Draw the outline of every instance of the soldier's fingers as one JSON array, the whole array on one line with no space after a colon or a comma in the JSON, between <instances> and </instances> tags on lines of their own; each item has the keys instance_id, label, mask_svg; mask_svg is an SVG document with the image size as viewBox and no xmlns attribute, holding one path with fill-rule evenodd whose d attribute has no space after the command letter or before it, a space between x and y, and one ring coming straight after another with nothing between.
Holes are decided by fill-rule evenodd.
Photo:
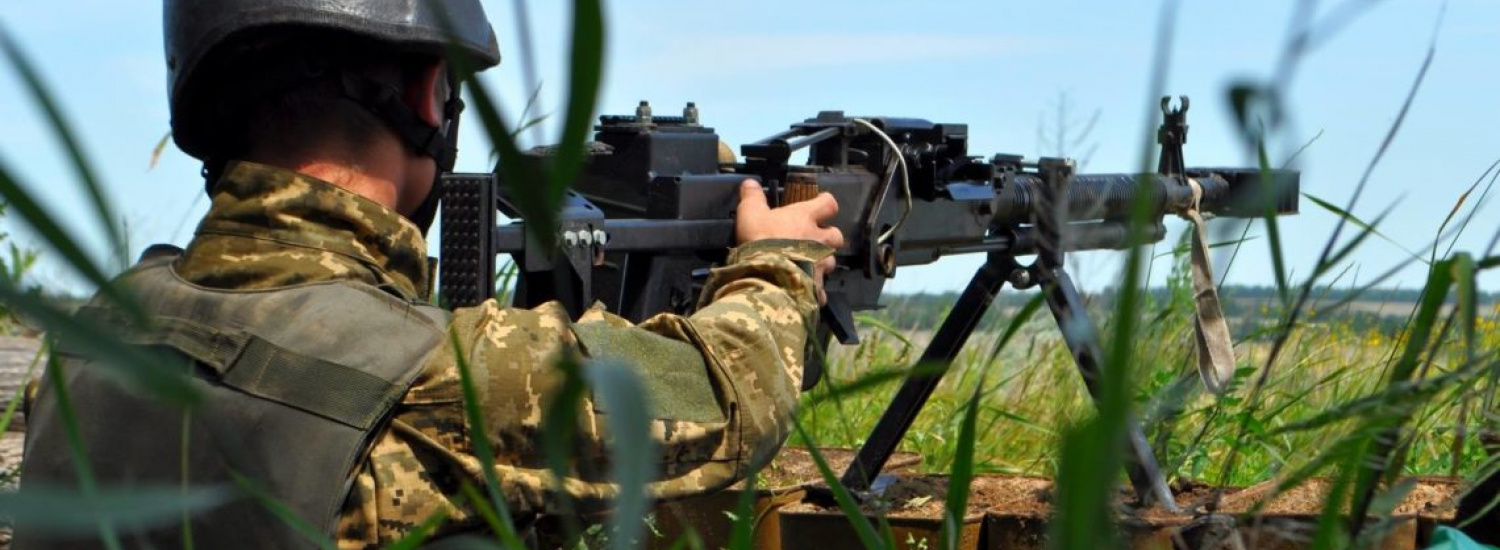
<instances>
[{"instance_id":1,"label":"soldier's fingers","mask_svg":"<svg viewBox=\"0 0 1500 550\"><path fill-rule=\"evenodd\" d=\"M826 304L827 301L824 280L826 274L832 272L836 267L836 263L834 258L830 256L817 262L814 271L814 280L817 292L817 297L820 305Z\"/></svg>"},{"instance_id":2,"label":"soldier's fingers","mask_svg":"<svg viewBox=\"0 0 1500 550\"><path fill-rule=\"evenodd\" d=\"M845 240L841 231L835 228L827 228L819 230L819 241L833 248L838 249L842 248L845 244Z\"/></svg>"},{"instance_id":3,"label":"soldier's fingers","mask_svg":"<svg viewBox=\"0 0 1500 550\"><path fill-rule=\"evenodd\" d=\"M801 204L817 222L823 222L831 219L836 216L839 210L838 204L831 193L823 192L816 197Z\"/></svg>"},{"instance_id":4,"label":"soldier's fingers","mask_svg":"<svg viewBox=\"0 0 1500 550\"><path fill-rule=\"evenodd\" d=\"M815 263L815 273L817 274L818 280L821 284L822 277L826 274L833 271L836 267L836 258L832 256L828 256Z\"/></svg>"},{"instance_id":5,"label":"soldier's fingers","mask_svg":"<svg viewBox=\"0 0 1500 550\"><path fill-rule=\"evenodd\" d=\"M737 212L740 216L769 210L764 191L758 182L752 179L746 179L741 182L739 202L737 208Z\"/></svg>"}]
</instances>

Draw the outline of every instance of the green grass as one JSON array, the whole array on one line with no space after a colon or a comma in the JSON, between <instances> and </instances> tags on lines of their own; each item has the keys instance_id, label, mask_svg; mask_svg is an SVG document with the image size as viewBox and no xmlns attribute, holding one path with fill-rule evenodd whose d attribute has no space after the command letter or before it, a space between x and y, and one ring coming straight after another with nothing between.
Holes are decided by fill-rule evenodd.
<instances>
[{"instance_id":1,"label":"green grass","mask_svg":"<svg viewBox=\"0 0 1500 550\"><path fill-rule=\"evenodd\" d=\"M1201 391L1193 361L1190 303L1149 301L1140 316L1149 321L1139 336L1152 354L1137 353L1135 403L1141 410L1160 412L1183 391L1187 395L1170 408L1182 409L1151 434L1165 467L1184 479L1217 480L1223 473L1223 457L1234 444L1235 425L1244 415L1250 414L1251 435L1241 446L1240 465L1229 479L1231 485L1252 485L1305 463L1308 449L1319 449L1343 433L1345 423L1292 433L1273 433L1276 429L1311 419L1381 388L1397 342L1377 329L1355 330L1348 319L1337 317L1297 326L1282 359L1287 362L1269 379L1258 408L1249 407L1242 390L1217 401ZM993 363L988 356L988 345L1006 327L997 323L976 335L905 438L902 449L923 453L925 470L945 473L952 465L965 404L975 390L981 391L975 464L983 472L1052 475L1058 464L1059 429L1093 416L1094 406L1049 316L1041 315L1031 321ZM915 331L892 334L875 328L880 318L865 321L865 338L859 346L832 349L827 384L808 394L802 415L809 434L822 445L858 446L887 407L899 379L836 398L825 398L832 387L852 384L875 373L901 369L913 362L930 333ZM1424 435L1415 439L1405 471L1411 474L1449 474L1454 462L1451 451L1458 425L1460 393L1420 409ZM1237 346L1240 385L1268 357L1269 343L1254 341ZM1494 310L1476 320L1477 349L1500 347L1500 325ZM1462 349L1448 349L1435 358L1432 375L1453 371L1465 362ZM1457 462L1461 472L1473 472L1485 457L1471 436ZM1455 334L1444 345L1461 344Z\"/></svg>"},{"instance_id":2,"label":"green grass","mask_svg":"<svg viewBox=\"0 0 1500 550\"><path fill-rule=\"evenodd\" d=\"M1340 493L1377 512L1397 477L1413 474L1475 473L1491 467L1471 434L1485 422L1498 368L1492 350L1500 349L1498 312L1478 307L1477 273L1500 266L1491 249L1475 255L1452 250L1452 243L1474 217L1479 201L1457 196L1452 215L1437 226L1429 252L1430 280L1409 318L1397 328L1368 329L1317 311L1315 291L1338 281L1349 253L1379 234L1380 216L1369 222L1354 215L1358 196L1386 150L1383 144L1347 204L1315 203L1340 221L1308 278L1298 281L1288 272L1275 217L1264 219L1266 254L1275 268L1276 299L1241 347L1235 388L1222 398L1207 396L1199 388L1192 355L1191 305L1184 264L1177 258L1164 296L1141 291L1138 284L1145 252L1135 250L1120 293L1097 308L1106 414L1097 417L1071 357L1046 314L1014 325L1004 318L982 328L906 436L905 448L924 454L924 468L962 481L977 471L1050 475L1062 471L1057 525L1096 525L1111 503L1108 484L1087 482L1118 475L1120 421L1127 409L1144 419L1168 475L1236 486L1316 475L1336 475ZM545 165L524 160L500 109L476 79L469 79L472 102L507 174L540 185L518 187L516 196L528 224L548 236L564 186L577 171L602 72L604 22L598 1L576 0L567 108L562 119L563 153ZM889 403L890 396L930 333L894 331L900 320L864 315L862 344L831 351L827 383L808 395L797 420L794 444L858 446ZM610 432L621 434L614 453L643 460L619 460L610 474L622 485L617 515L604 544L624 549L643 535L640 521L653 448L644 430L650 414L628 370L566 363L567 387L547 408L549 462L560 469L568 463L575 410L588 385L611 404ZM0 199L44 238L47 253L59 255L133 314L132 301L107 284L109 264L123 264L124 241L76 134L22 50L0 31L0 52L46 119L113 246L113 262L91 258L11 171L0 164ZM74 492L30 491L0 495L0 514L68 518L65 528L114 538L113 525L125 520L171 521L226 498L225 488L160 487L127 495L105 486ZM26 315L49 333L102 356L115 357L114 372L161 400L188 408L199 397L179 375L99 327L79 322L46 298L21 287L23 278L9 266L0 278L0 302L8 313ZM1227 94L1239 114L1240 131L1265 170L1272 166L1265 142L1275 139L1286 113L1279 102L1305 52L1325 29L1309 10L1295 21L1274 76L1266 82L1239 82ZM508 548L521 544L482 436L479 450L486 487L464 486L463 495ZM861 519L849 493L834 489L865 545L881 547L892 543L884 522ZM1165 4L1152 82L1156 92L1164 81L1176 4ZM1336 512L1342 500L1330 499L1318 538L1326 545L1348 535ZM1384 144L1389 145L1421 83L1425 63ZM480 419L466 367L461 369L470 420ZM747 545L749 514L740 513L735 548ZM1080 531L1077 540L1054 543L1089 548L1093 534ZM1390 278L1394 269L1350 293L1355 297ZM397 547L415 547L426 534L418 532ZM956 508L966 501L961 491L945 499ZM10 266L30 263L13 249ZM1148 167L1152 151L1148 140L1140 159ZM819 470L831 482L835 474L819 459ZM435 515L422 525L429 530L445 519ZM87 461L78 461L82 479L90 479ZM74 454L81 456L86 441L74 441Z\"/></svg>"}]
</instances>

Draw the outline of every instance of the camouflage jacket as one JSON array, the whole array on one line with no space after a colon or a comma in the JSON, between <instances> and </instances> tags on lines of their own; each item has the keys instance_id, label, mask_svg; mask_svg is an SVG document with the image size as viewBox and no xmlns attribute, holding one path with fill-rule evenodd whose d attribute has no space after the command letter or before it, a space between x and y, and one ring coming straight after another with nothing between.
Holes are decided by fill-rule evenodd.
<instances>
[{"instance_id":1,"label":"camouflage jacket","mask_svg":"<svg viewBox=\"0 0 1500 550\"><path fill-rule=\"evenodd\" d=\"M555 361L567 352L625 358L644 380L658 414L651 427L661 446L660 477L648 486L655 497L670 499L724 488L775 454L788 433L802 373L802 353L816 308L815 290L802 265L830 252L810 243L765 241L733 249L728 264L715 270L704 291L704 305L691 317L661 314L635 326L596 307L574 323L556 302L525 311L492 302L455 311L449 331L461 352L433 353L360 468L337 531L340 548L369 548L395 541L424 520L442 512L448 518L437 534L479 526L481 518L459 501L461 483L485 484L471 438L483 435L495 451L499 479L510 510L521 520L559 511L558 486L583 507L603 506L616 490L600 472L609 457L599 411L585 398L572 473L559 482L550 475L540 444L542 412L563 381ZM419 230L399 214L326 182L280 169L243 162L231 165L215 188L211 208L175 268L181 277L203 286L237 289L269 288L334 279L362 281L406 298L424 298L428 274L425 242ZM466 421L456 358L461 354L475 377L486 434L473 434Z\"/></svg>"}]
</instances>

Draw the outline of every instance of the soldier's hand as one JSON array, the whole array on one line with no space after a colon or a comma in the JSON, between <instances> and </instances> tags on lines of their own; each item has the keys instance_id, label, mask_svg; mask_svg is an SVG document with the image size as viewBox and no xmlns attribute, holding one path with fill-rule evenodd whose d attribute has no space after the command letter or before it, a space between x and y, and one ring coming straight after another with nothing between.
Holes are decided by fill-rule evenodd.
<instances>
[{"instance_id":1,"label":"soldier's hand","mask_svg":"<svg viewBox=\"0 0 1500 550\"><path fill-rule=\"evenodd\" d=\"M741 185L739 202L736 215L736 239L738 244L768 239L787 239L816 241L836 249L843 247L844 239L841 230L822 225L831 221L838 212L838 204L830 193L824 192L813 199L773 209L769 207L763 189L757 181L746 179ZM814 278L820 303L827 301L823 289L823 276L835 267L834 257L829 257L817 262L814 271Z\"/></svg>"}]
</instances>

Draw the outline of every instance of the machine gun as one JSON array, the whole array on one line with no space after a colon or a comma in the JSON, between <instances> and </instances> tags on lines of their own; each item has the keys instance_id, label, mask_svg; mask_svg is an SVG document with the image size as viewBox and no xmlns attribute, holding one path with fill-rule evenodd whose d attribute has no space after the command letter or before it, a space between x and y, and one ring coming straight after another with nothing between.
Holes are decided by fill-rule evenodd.
<instances>
[{"instance_id":1,"label":"machine gun","mask_svg":"<svg viewBox=\"0 0 1500 550\"><path fill-rule=\"evenodd\" d=\"M1177 110L1162 98L1161 159L1155 174L1075 174L1072 160L1043 158L1031 163L1019 155L971 156L966 125L893 117L856 118L830 110L742 148L743 162L722 154L719 136L699 122L698 108L690 102L680 116L654 116L644 100L634 116L602 116L585 168L572 186L559 217L558 249L529 246L524 223L499 224L497 214L520 217L506 193L505 174L455 174L445 178L441 215L440 295L453 307L474 305L494 295L497 254L511 254L519 270L513 304L528 308L555 298L576 316L596 300L635 322L660 312L692 313L709 268L723 261L734 242L734 217L740 182L747 177L760 180L773 207L831 192L841 206L833 225L844 233L847 245L836 253L837 269L825 278L826 297L817 337L811 340L804 390L819 380L822 351L832 338L849 345L859 340L851 312L878 308L883 285L903 266L927 264L956 253L987 255L919 360L930 368L908 377L841 481L851 489L867 490L1004 284L1023 289L1039 285L1092 395L1096 397L1102 354L1083 301L1063 265L1066 251L1123 248L1163 239L1162 218L1191 206L1218 217L1252 218L1297 212L1299 173L1283 170L1185 168L1183 152L1187 129L1185 96ZM1130 422L1128 474L1141 501L1174 504L1141 427ZM1148 193L1152 224L1133 233L1128 220L1137 193ZM792 164L793 153L807 152L805 164ZM1025 266L1016 258L1035 255L1035 261Z\"/></svg>"}]
</instances>

